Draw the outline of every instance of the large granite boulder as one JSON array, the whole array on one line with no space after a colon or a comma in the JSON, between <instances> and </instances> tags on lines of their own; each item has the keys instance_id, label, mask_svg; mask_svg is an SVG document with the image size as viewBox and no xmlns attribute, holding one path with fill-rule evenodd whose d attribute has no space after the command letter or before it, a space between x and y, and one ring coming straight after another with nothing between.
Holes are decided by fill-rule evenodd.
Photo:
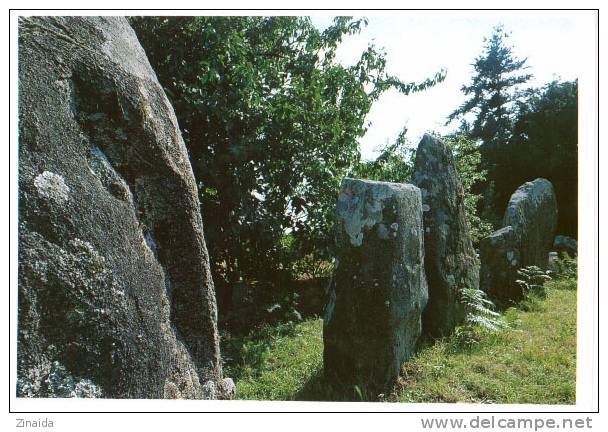
<instances>
[{"instance_id":1,"label":"large granite boulder","mask_svg":"<svg viewBox=\"0 0 608 432\"><path fill-rule=\"evenodd\" d=\"M548 265L549 252L553 243L554 234L557 223L557 207L555 193L552 185L547 179L539 178L519 187L511 197L504 216L502 229L483 239L480 244L481 269L480 282L480 287L495 299L503 303L519 299L523 294L520 286L515 282L517 278L516 269L533 265L545 269Z\"/></svg>"},{"instance_id":2,"label":"large granite boulder","mask_svg":"<svg viewBox=\"0 0 608 432\"><path fill-rule=\"evenodd\" d=\"M425 260L425 269L429 295L428 303L423 315L423 331L434 337L440 337L449 334L456 325L464 319L465 312L458 292L463 288L479 288L479 261L473 246L466 217L463 188L458 175L454 158L451 150L445 143L426 133L417 148L414 173L412 183L421 189L423 209Z\"/></svg>"},{"instance_id":3,"label":"large granite boulder","mask_svg":"<svg viewBox=\"0 0 608 432\"><path fill-rule=\"evenodd\" d=\"M375 395L388 390L397 378L402 364L414 351L421 332L421 315L426 305L428 296L424 270L424 254L421 197L419 189L412 185L350 179L346 178L342 183L337 205L337 254L334 273L329 288L329 299L324 319L324 366L326 376L344 385L358 385Z\"/></svg>"},{"instance_id":4,"label":"large granite boulder","mask_svg":"<svg viewBox=\"0 0 608 432\"><path fill-rule=\"evenodd\" d=\"M19 21L19 246L18 396L51 397L168 398L221 398L234 392L230 381L223 381L216 323L216 306L195 181L175 115L132 29L123 17L26 17Z\"/></svg>"}]
</instances>

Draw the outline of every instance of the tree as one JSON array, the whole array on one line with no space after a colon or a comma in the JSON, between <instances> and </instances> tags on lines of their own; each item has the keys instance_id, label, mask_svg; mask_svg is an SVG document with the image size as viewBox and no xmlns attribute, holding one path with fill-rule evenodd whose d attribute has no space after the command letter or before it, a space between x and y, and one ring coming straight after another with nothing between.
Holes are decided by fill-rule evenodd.
<instances>
[{"instance_id":1,"label":"tree","mask_svg":"<svg viewBox=\"0 0 608 432\"><path fill-rule=\"evenodd\" d=\"M463 85L461 90L466 96L470 96L463 104L448 117L448 123L456 119L463 120L468 113L474 114L475 118L469 130L471 138L482 140L482 145L489 149L495 149L509 141L515 103L519 100L519 93L515 91L515 87L526 82L531 78L531 74L520 74L522 70L526 69L526 59L520 60L513 55L512 47L506 45L506 41L511 35L500 25L495 27L490 38L484 38L484 46L482 54L476 58L473 65L475 73L469 85Z\"/></svg>"},{"instance_id":2,"label":"tree","mask_svg":"<svg viewBox=\"0 0 608 432\"><path fill-rule=\"evenodd\" d=\"M414 161L415 151L411 146L406 138L407 128L404 127L393 144L388 144L381 149L380 154L375 160L369 161L361 161L355 166L350 174L351 177L391 182L404 183L409 182L414 170Z\"/></svg>"},{"instance_id":3,"label":"tree","mask_svg":"<svg viewBox=\"0 0 608 432\"><path fill-rule=\"evenodd\" d=\"M554 81L540 88L530 89L525 93L525 99L518 105L517 114L513 130L513 136L508 151L509 156L508 168L500 178L497 188L510 194L522 183L538 177L544 177L551 181L556 191L559 218L557 232L577 237L577 203L578 129L577 125L578 103L578 81L574 80L564 82Z\"/></svg>"},{"instance_id":4,"label":"tree","mask_svg":"<svg viewBox=\"0 0 608 432\"><path fill-rule=\"evenodd\" d=\"M443 78L442 73L419 84L403 82L385 72L386 60L383 52L370 45L355 65L347 67L335 62L336 51L343 37L359 32L367 22L339 16L325 32L317 30L307 17L140 17L130 20L162 85L171 99L190 155L195 176L198 181L215 281L233 282L243 278L265 280L288 275L295 259L313 254L320 259L328 257L330 252L334 201L340 181L360 159L357 140L366 132L365 118L375 100L388 88L396 88L404 94L425 89ZM286 251L282 240L286 232L290 234L291 251Z\"/></svg>"},{"instance_id":5,"label":"tree","mask_svg":"<svg viewBox=\"0 0 608 432\"><path fill-rule=\"evenodd\" d=\"M445 141L451 148L453 152L456 164L456 168L463 187L465 196L464 201L467 218L470 229L470 234L474 245L477 247L480 240L492 232L492 225L481 218L478 210L482 195L475 192L476 186L484 182L488 171L481 168L481 155L477 143L469 138L463 133L457 133L444 137Z\"/></svg>"},{"instance_id":6,"label":"tree","mask_svg":"<svg viewBox=\"0 0 608 432\"><path fill-rule=\"evenodd\" d=\"M511 139L511 133L515 115L515 108L522 95L516 88L530 79L532 75L521 72L526 69L526 59L520 60L514 56L512 47L506 44L510 34L500 25L495 27L490 38L485 38L482 54L476 58L473 65L474 73L471 83L463 86L461 90L469 98L449 116L447 124L455 120L461 120L461 132L465 132L473 139L479 139L481 143L482 167L488 171L488 182L483 186L487 204L495 204L498 198L493 193L499 164L504 161L507 144ZM466 119L473 116L472 124Z\"/></svg>"}]
</instances>

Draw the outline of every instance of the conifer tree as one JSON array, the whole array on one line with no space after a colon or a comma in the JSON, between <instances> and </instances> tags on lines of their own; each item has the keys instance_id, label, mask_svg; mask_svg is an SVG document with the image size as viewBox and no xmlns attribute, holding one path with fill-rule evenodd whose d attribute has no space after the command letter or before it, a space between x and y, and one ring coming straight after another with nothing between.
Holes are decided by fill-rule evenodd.
<instances>
[{"instance_id":1,"label":"conifer tree","mask_svg":"<svg viewBox=\"0 0 608 432\"><path fill-rule=\"evenodd\" d=\"M466 129L471 138L481 140L483 161L486 168L491 169L500 153L501 147L510 140L515 108L515 103L520 95L516 90L517 86L528 81L533 76L522 72L527 68L525 59L519 59L514 56L511 46L507 45L507 40L511 35L500 25L495 27L492 35L484 40L484 46L482 54L476 58L473 65L474 73L471 83L463 86L461 90L469 98L447 118L449 123L456 119L461 121L463 133ZM467 121L473 115L472 122Z\"/></svg>"}]
</instances>

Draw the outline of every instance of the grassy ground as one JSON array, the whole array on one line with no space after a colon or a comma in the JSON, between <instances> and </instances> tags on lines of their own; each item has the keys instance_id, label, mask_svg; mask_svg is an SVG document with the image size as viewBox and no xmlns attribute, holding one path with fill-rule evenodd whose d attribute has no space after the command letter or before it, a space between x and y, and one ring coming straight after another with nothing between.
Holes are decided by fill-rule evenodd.
<instances>
[{"instance_id":1,"label":"grassy ground","mask_svg":"<svg viewBox=\"0 0 608 432\"><path fill-rule=\"evenodd\" d=\"M576 281L553 281L548 283L547 299L536 300L506 311L503 317L510 327L498 333L480 332L479 342L469 347L464 347L453 338L445 338L423 348L403 366L403 372L393 393L380 399L397 402L445 402L571 404L575 402L576 356ZM356 389L337 391L326 384L322 377L322 320L316 319L297 323L291 323L265 327L245 338L228 340L223 348L227 356L226 375L236 379L238 399L277 400L352 400L369 399Z\"/></svg>"}]
</instances>

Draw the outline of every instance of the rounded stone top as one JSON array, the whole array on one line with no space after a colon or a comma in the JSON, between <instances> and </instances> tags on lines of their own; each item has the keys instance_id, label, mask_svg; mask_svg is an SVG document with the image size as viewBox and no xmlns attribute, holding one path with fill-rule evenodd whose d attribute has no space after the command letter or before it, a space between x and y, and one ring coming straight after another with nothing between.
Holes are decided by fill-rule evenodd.
<instances>
[{"instance_id":1,"label":"rounded stone top","mask_svg":"<svg viewBox=\"0 0 608 432\"><path fill-rule=\"evenodd\" d=\"M537 217L538 206L545 206L541 217L557 219L556 197L552 183L548 180L543 178L537 178L535 180L522 184L511 196L503 218L503 226L511 225L515 227L525 222L528 218Z\"/></svg>"}]
</instances>

